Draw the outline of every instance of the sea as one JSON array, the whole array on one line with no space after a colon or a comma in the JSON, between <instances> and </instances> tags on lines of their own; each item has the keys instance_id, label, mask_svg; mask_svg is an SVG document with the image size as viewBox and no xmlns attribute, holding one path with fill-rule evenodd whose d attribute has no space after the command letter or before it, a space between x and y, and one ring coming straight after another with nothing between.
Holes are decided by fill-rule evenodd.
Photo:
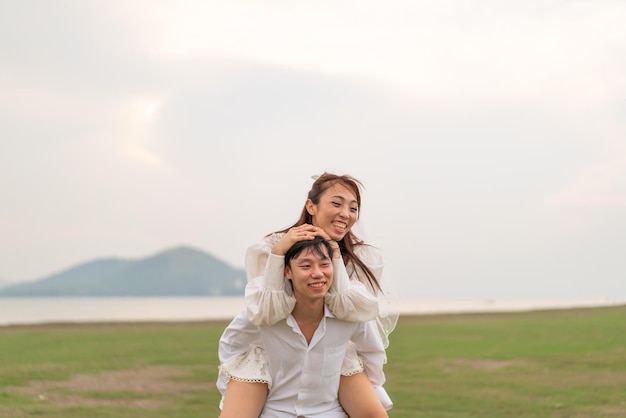
<instances>
[{"instance_id":1,"label":"sea","mask_svg":"<svg viewBox=\"0 0 626 418\"><path fill-rule=\"evenodd\" d=\"M222 298L218 297L156 297L87 298L77 297L68 298L56 297L52 298L38 297L36 298L0 298L0 326L61 323L124 322L210 321L215 320L230 320L245 308L243 297ZM626 299L596 298L565 299L531 298L471 299L447 299L412 298L391 300L391 306L399 311L401 315L419 315L457 313L502 312L514 312L540 310L626 305Z\"/></svg>"}]
</instances>

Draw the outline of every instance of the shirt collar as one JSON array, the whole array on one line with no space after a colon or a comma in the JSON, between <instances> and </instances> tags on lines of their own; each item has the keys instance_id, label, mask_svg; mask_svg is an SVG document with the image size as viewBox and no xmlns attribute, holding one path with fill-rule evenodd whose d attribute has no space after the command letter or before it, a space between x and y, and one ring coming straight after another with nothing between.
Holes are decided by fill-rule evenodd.
<instances>
[{"instance_id":1,"label":"shirt collar","mask_svg":"<svg viewBox=\"0 0 626 418\"><path fill-rule=\"evenodd\" d=\"M336 317L330 309L326 303L324 305L324 318L336 318ZM290 313L288 317L286 318L287 324L289 324L293 328L296 323L296 321L292 314Z\"/></svg>"},{"instance_id":2,"label":"shirt collar","mask_svg":"<svg viewBox=\"0 0 626 418\"><path fill-rule=\"evenodd\" d=\"M332 318L336 318L336 317L332 312L326 303L325 305L324 303L324 316L327 317Z\"/></svg>"}]
</instances>

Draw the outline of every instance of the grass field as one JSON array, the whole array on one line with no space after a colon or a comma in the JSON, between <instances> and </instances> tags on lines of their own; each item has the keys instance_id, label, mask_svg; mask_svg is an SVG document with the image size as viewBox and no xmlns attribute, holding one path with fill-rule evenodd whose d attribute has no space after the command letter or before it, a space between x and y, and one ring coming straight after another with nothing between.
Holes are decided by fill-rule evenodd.
<instances>
[{"instance_id":1,"label":"grass field","mask_svg":"<svg viewBox=\"0 0 626 418\"><path fill-rule=\"evenodd\" d=\"M626 417L626 306L516 313L417 316L402 318L391 338L386 369L388 382L385 386L396 404L390 414L392 418L513 417ZM219 396L214 384L217 372L217 342L226 322L199 323L133 324L91 324L0 327L0 417L136 418L147 417L217 417Z\"/></svg>"}]
</instances>

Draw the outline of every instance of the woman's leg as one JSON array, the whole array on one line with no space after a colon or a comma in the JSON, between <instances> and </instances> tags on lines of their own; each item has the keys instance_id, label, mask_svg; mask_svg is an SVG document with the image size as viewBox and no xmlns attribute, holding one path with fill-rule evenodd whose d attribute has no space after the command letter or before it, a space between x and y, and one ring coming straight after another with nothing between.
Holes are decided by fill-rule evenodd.
<instances>
[{"instance_id":1,"label":"woman's leg","mask_svg":"<svg viewBox=\"0 0 626 418\"><path fill-rule=\"evenodd\" d=\"M365 372L360 372L350 376L341 376L339 388L339 400L343 408L350 418L387 418L388 415L375 392L371 382Z\"/></svg>"},{"instance_id":2,"label":"woman's leg","mask_svg":"<svg viewBox=\"0 0 626 418\"><path fill-rule=\"evenodd\" d=\"M224 394L224 400L221 412L219 418L258 418L261 413L267 397L268 389L268 385L264 383L251 383L239 381L232 379L228 381L227 388Z\"/></svg>"}]
</instances>

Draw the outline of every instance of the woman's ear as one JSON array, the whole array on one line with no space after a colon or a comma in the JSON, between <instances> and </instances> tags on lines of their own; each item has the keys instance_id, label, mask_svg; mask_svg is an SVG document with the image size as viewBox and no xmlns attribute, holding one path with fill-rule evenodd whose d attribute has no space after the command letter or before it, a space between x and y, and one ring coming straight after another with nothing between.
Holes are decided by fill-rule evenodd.
<instances>
[{"instance_id":1,"label":"woman's ear","mask_svg":"<svg viewBox=\"0 0 626 418\"><path fill-rule=\"evenodd\" d=\"M316 210L315 204L310 200L312 199L307 199L307 200L305 203L305 207L310 216L314 216L315 214L315 208Z\"/></svg>"},{"instance_id":2,"label":"woman's ear","mask_svg":"<svg viewBox=\"0 0 626 418\"><path fill-rule=\"evenodd\" d=\"M287 279L291 280L292 279L291 275L291 271L289 267L285 267L284 270L284 275Z\"/></svg>"}]
</instances>

